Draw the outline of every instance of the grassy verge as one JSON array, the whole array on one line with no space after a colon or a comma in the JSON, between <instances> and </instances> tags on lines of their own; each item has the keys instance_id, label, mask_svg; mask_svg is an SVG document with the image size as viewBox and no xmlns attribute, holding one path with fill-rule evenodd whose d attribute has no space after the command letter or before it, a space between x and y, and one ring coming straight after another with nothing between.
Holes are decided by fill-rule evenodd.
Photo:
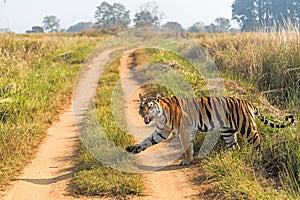
<instances>
[{"instance_id":1,"label":"grassy verge","mask_svg":"<svg viewBox=\"0 0 300 200\"><path fill-rule=\"evenodd\" d=\"M188 96L193 97L200 96L204 96L210 94L206 86L203 76L197 71L194 68L189 62L183 59L178 55L172 52L159 49L147 48L145 49L139 49L134 52L135 65L139 66L135 76L136 76L138 80L140 76L142 81L147 80L147 77L150 77L155 80L155 76L158 80L158 84L147 84L143 87L147 92L152 94L155 96L158 92L163 96L171 96L176 94L180 96ZM143 66L148 64L153 65L154 69L155 67L158 69L149 72L148 67L143 70ZM185 85L180 84L181 81L185 83L192 87L186 90ZM164 66L168 66L170 70L165 70ZM187 93L191 89L192 93ZM162 64L160 65L154 66L157 64Z\"/></svg>"},{"instance_id":2,"label":"grassy verge","mask_svg":"<svg viewBox=\"0 0 300 200\"><path fill-rule=\"evenodd\" d=\"M100 36L92 37L73 35L50 35L46 34L36 35L28 35L0 34L0 188L4 187L28 161L41 141L47 128L54 122L60 112L68 103L71 96L74 81L79 68L87 55L94 47L96 43L102 40Z\"/></svg>"},{"instance_id":3,"label":"grassy verge","mask_svg":"<svg viewBox=\"0 0 300 200\"><path fill-rule=\"evenodd\" d=\"M71 184L72 192L75 194L91 196L103 196L124 197L128 195L141 195L143 188L143 182L140 174L128 173L112 168L98 161L92 156L90 152L99 153L107 155L113 152L105 148L99 149L102 147L88 147L81 145L80 151L80 155L77 162L76 172ZM112 96L117 82L120 78L118 69L121 62L117 59L109 65L100 79L99 82L95 100L94 99L96 117L101 129L104 133L106 138L99 138L96 140L106 140L107 138L115 144L123 149L128 145L132 143L132 137L126 134L116 123L114 119L111 102ZM97 136L96 131L92 131L90 138L85 139L83 135L83 140L94 140L97 137L104 137L102 136ZM122 105L121 104L119 111L123 117L124 115ZM121 161L117 161L117 165L125 165ZM92 125L88 125L87 129L93 129ZM126 125L126 120L121 123ZM122 97L120 93L120 100ZM122 153L120 151L119 157Z\"/></svg>"}]
</instances>

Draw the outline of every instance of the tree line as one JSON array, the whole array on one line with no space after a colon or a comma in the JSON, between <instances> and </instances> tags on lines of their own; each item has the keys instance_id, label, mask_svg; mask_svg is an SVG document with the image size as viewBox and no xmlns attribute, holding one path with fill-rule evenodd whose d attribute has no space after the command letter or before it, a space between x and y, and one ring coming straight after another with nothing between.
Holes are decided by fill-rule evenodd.
<instances>
[{"instance_id":1,"label":"tree line","mask_svg":"<svg viewBox=\"0 0 300 200\"><path fill-rule=\"evenodd\" d=\"M73 26L71 26L67 29L61 29L60 21L57 17L53 15L49 16L45 16L43 20L43 26L34 26L29 30L25 32L30 33L57 32L77 32L95 29L100 31L105 32L113 33L128 29L131 23L133 22L133 27L137 28L144 27L160 27L174 30L179 32L186 31L179 22L168 22L162 25L161 26L161 21L164 17L164 13L160 11L158 5L154 2L149 2L141 5L131 21L130 16L130 11L123 5L119 3L115 3L111 4L105 1L97 7L94 15L95 23L89 22L80 22ZM224 32L237 31L233 29L232 30L230 20L221 17L216 19L214 24L206 25L201 22L197 22L187 29L187 31L194 32Z\"/></svg>"},{"instance_id":2,"label":"tree line","mask_svg":"<svg viewBox=\"0 0 300 200\"><path fill-rule=\"evenodd\" d=\"M236 0L232 5L232 19L237 21L240 26L242 31L264 31L279 30L283 28L287 28L287 26L291 26L299 30L300 18L300 0Z\"/></svg>"},{"instance_id":3,"label":"tree line","mask_svg":"<svg viewBox=\"0 0 300 200\"><path fill-rule=\"evenodd\" d=\"M130 11L123 5L119 3L115 3L111 4L105 1L100 4L96 9L94 16L96 23L88 22L81 22L75 25L70 27L66 30L60 29L60 20L55 16L46 16L43 21L43 26L34 26L26 33L45 32L61 32L59 31L73 32L82 31L91 29L95 29L99 30L103 32L117 32L123 30L128 29L131 22L130 15ZM145 27L154 26L158 27L164 14L160 12L156 3L154 2L149 2L142 5L134 16L133 22L135 27Z\"/></svg>"},{"instance_id":4,"label":"tree line","mask_svg":"<svg viewBox=\"0 0 300 200\"><path fill-rule=\"evenodd\" d=\"M46 32L76 32L95 29L105 32L118 32L129 28L131 23L133 23L133 27L159 27L176 30L176 31L201 32L209 32L207 33L218 32L224 33L226 32L249 31L264 31L279 30L286 27L288 24L299 29L300 19L300 0L236 0L232 5L232 20L236 20L240 27L240 30L232 27L230 19L227 19L222 17L216 18L214 22L209 25L206 25L202 22L196 22L185 30L179 22L167 22L161 26L160 24L165 14L161 12L155 2L149 2L140 6L133 19L130 18L130 11L123 5L119 3L115 3L111 4L105 1L95 8L96 10L94 15L95 23L89 22L81 22L65 30L60 28L60 20L55 16L46 16L43 21L43 26L33 26L27 33Z\"/></svg>"}]
</instances>

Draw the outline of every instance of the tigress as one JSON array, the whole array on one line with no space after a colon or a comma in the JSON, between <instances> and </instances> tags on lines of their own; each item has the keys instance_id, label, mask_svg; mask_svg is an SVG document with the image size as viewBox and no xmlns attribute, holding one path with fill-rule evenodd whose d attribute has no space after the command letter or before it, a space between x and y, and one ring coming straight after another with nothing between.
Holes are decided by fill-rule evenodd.
<instances>
[{"instance_id":1,"label":"tigress","mask_svg":"<svg viewBox=\"0 0 300 200\"><path fill-rule=\"evenodd\" d=\"M221 135L224 139L229 149L239 148L237 141L237 133L240 133L249 143L253 144L253 148L260 148L261 138L257 130L254 116L257 115L260 120L265 124L269 124L271 127L282 128L295 122L293 114L285 117L287 123L277 124L270 122L264 117L260 113L257 108L247 101L231 97L213 97L191 98L179 98L175 96L167 98L149 96L147 97L139 94L140 101L139 110L139 114L144 120L144 124L149 124L154 118L158 118L154 132L138 144L126 147L126 151L132 153L139 153L149 147L167 139L172 134L180 135L179 136L184 153L184 159L181 163L181 165L189 165L193 160L192 132L196 130L203 132L214 131L220 131Z\"/></svg>"}]
</instances>

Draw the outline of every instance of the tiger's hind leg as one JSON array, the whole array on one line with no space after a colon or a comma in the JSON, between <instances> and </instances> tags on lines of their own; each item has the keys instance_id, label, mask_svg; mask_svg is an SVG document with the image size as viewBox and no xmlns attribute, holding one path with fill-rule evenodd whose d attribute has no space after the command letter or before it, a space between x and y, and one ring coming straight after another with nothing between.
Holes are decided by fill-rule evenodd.
<instances>
[{"instance_id":1,"label":"tiger's hind leg","mask_svg":"<svg viewBox=\"0 0 300 200\"><path fill-rule=\"evenodd\" d=\"M182 145L183 153L184 151L184 160L179 164L182 166L188 165L192 163L193 159L193 146L192 139L193 139L192 135L192 131L189 129L185 129L187 130L181 130L179 133L180 140Z\"/></svg>"},{"instance_id":2,"label":"tiger's hind leg","mask_svg":"<svg viewBox=\"0 0 300 200\"><path fill-rule=\"evenodd\" d=\"M237 136L238 130L233 129L229 128L224 128L220 129L221 134L226 143L229 150L235 150L235 149L239 150L240 148L237 142Z\"/></svg>"},{"instance_id":3,"label":"tiger's hind leg","mask_svg":"<svg viewBox=\"0 0 300 200\"><path fill-rule=\"evenodd\" d=\"M254 127L250 132L251 133L247 136L247 140L249 144L252 144L254 149L261 151L261 140L260 135Z\"/></svg>"}]
</instances>

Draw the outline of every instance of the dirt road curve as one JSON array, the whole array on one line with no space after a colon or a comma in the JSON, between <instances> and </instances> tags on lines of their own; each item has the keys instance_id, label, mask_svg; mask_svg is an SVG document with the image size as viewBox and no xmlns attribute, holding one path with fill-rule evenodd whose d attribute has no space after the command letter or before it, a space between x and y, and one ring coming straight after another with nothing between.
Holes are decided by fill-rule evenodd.
<instances>
[{"instance_id":1,"label":"dirt road curve","mask_svg":"<svg viewBox=\"0 0 300 200\"><path fill-rule=\"evenodd\" d=\"M47 132L47 136L37 152L36 156L29 165L25 168L20 176L16 180L4 195L4 200L42 200L49 199L53 200L60 199L64 200L75 199L90 199L88 198L75 198L68 195L68 184L73 174L74 163L73 162L76 150L76 146L78 138L74 125L74 120L72 107L70 105L61 115L59 121L52 126ZM131 197L134 199L170 199L174 200L187 199L197 199L198 190L190 181L187 175L192 172L187 168L181 168L174 165L157 171L143 173L145 184L145 196L139 197ZM103 52L95 58L88 68L82 83L86 84L95 85L95 83L87 80L96 81L95 76L100 75L89 71L96 71L101 74L107 61L109 52ZM121 73L128 73L128 67L131 62L130 57L130 51L124 54L121 63ZM86 103L88 99L83 99L82 102ZM137 112L133 109L128 109L132 112ZM85 104L82 109L84 111ZM90 98L94 95L91 94Z\"/></svg>"}]
</instances>

